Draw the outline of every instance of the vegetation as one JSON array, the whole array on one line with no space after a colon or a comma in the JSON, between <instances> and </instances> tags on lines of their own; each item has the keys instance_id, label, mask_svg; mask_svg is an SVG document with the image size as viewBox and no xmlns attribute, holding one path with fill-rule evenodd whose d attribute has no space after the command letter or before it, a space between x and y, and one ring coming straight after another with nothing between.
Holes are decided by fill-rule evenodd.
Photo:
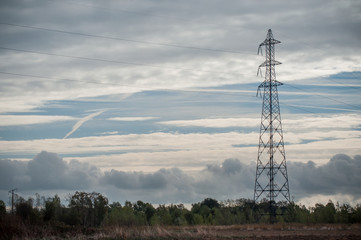
<instances>
[{"instance_id":1,"label":"vegetation","mask_svg":"<svg viewBox=\"0 0 361 240\"><path fill-rule=\"evenodd\" d=\"M219 202L215 199L207 198L201 202L193 204L191 209L186 209L183 204L160 205L156 207L149 203L138 201L133 203L128 201L123 205L118 202L109 204L108 199L100 193L77 192L69 196L67 206L63 205L58 196L46 198L37 194L34 198L25 199L18 196L15 202L15 213L6 212L5 202L0 201L0 232L4 237L10 239L15 235L25 236L29 230L34 235L34 230L42 232L46 230L58 234L73 232L85 232L90 234L94 231L98 232L102 229L113 228L145 228L151 226L166 226L170 227L185 226L208 226L256 224L269 222L268 209L268 203L265 199L259 203L246 199L230 200ZM340 204L329 201L326 205L320 204L307 208L305 206L292 203L280 202L276 203L277 219L278 224L294 223L303 224L348 224L361 223L361 205L353 206L346 204Z\"/></svg>"}]
</instances>

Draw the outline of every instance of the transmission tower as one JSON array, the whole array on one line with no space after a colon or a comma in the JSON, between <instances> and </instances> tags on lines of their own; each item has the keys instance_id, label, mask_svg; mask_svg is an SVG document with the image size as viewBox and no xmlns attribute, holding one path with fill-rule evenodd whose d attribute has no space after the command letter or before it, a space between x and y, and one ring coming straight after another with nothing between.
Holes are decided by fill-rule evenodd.
<instances>
[{"instance_id":1,"label":"transmission tower","mask_svg":"<svg viewBox=\"0 0 361 240\"><path fill-rule=\"evenodd\" d=\"M258 46L258 55L264 45L266 58L265 62L260 65L258 71L260 71L262 66L266 68L264 82L258 86L257 95L260 92L263 97L262 113L261 118L259 142L257 163L254 196L255 202L266 199L269 201L269 210L270 222L273 223L276 221L276 201L278 196L282 196L290 203L290 198L286 160L285 154L280 111L277 87L284 84L276 80L275 65L282 64L275 60L275 45L281 42L274 39L271 29L269 29L265 40Z\"/></svg>"},{"instance_id":2,"label":"transmission tower","mask_svg":"<svg viewBox=\"0 0 361 240\"><path fill-rule=\"evenodd\" d=\"M18 190L16 189L11 189L13 190L9 190L9 192L7 192L12 194L11 201L11 214L14 215L14 192Z\"/></svg>"}]
</instances>

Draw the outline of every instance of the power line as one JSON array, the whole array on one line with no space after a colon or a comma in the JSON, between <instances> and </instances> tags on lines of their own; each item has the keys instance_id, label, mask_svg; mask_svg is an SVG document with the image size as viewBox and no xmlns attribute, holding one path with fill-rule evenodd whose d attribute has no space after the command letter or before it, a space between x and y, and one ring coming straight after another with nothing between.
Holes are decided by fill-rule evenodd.
<instances>
[{"instance_id":1,"label":"power line","mask_svg":"<svg viewBox=\"0 0 361 240\"><path fill-rule=\"evenodd\" d=\"M0 75L1 74L16 76L27 77L43 79L59 81L68 81L86 83L102 85L114 86L119 87L127 87L144 91L151 90L177 91L188 92L193 92L209 94L210 93L214 93L224 95L233 95L242 93L247 90L243 90L237 91L238 90L208 89L201 89L193 88L177 89L165 88L153 89L149 89L133 86L123 84L115 83L111 83L91 81L87 81L67 78L57 78L46 76L28 74L0 71ZM347 105L357 108L358 110L345 109L333 108L329 108L314 106L305 106L308 108L314 108L334 110L351 111L357 111L361 109L356 106L328 97L325 98ZM311 111L307 110L303 107L282 103L285 105L297 109L310 113L316 113ZM299 90L303 92L307 92L311 93L312 92L288 84L284 84ZM248 94L240 94L243 96L255 98L255 96ZM321 97L325 97L325 96L318 94L313 94Z\"/></svg>"},{"instance_id":2,"label":"power line","mask_svg":"<svg viewBox=\"0 0 361 240\"><path fill-rule=\"evenodd\" d=\"M232 95L241 93L244 91L231 90L227 90L201 89L193 88L177 89L165 88L153 89L149 89L133 86L121 84L113 83L96 82L92 81L86 81L73 79L65 78L57 78L45 76L35 75L29 74L25 74L8 72L0 71L0 74L10 75L14 76L27 77L45 79L49 80L62 81L67 81L78 82L95 84L104 85L116 86L123 87L127 87L142 90L144 91L155 90L174 91L189 92L206 93L204 94L215 93L225 95ZM242 96L253 97L255 97L254 96L247 94L242 94Z\"/></svg>"},{"instance_id":3,"label":"power line","mask_svg":"<svg viewBox=\"0 0 361 240\"><path fill-rule=\"evenodd\" d=\"M340 108L328 107L312 106L305 106L293 105L282 103L284 105L297 109L299 109L306 112L315 114L317 113L307 110L306 109L306 108L319 109L331 110L344 111L355 112L359 112L359 110L349 109Z\"/></svg>"},{"instance_id":4,"label":"power line","mask_svg":"<svg viewBox=\"0 0 361 240\"><path fill-rule=\"evenodd\" d=\"M294 105L290 105L283 102L282 105L288 106L288 107L303 111L308 113L315 114L316 114L316 113L305 109L305 108Z\"/></svg>"},{"instance_id":5,"label":"power line","mask_svg":"<svg viewBox=\"0 0 361 240\"><path fill-rule=\"evenodd\" d=\"M327 80L343 85L345 87L351 88L357 90L357 91L361 91L361 84L360 86L356 86L343 83L339 81L337 81L331 78L327 78Z\"/></svg>"},{"instance_id":6,"label":"power line","mask_svg":"<svg viewBox=\"0 0 361 240\"><path fill-rule=\"evenodd\" d=\"M101 10L108 12L114 12L116 13L121 12L134 15L143 16L162 18L164 19L164 18L168 19L170 18L182 21L182 22L190 24L194 24L195 20L198 23L205 25L214 26L218 28L224 28L224 24L222 24L218 22L200 22L199 19L185 18L180 17L173 14L171 15L158 14L141 11L138 11L126 9L122 8L123 9L117 8L109 8L102 6L97 6L93 4L90 4L82 2L81 3L72 1L73 0L65 0L69 3L73 5L84 6L89 8L93 8ZM242 26L243 29L255 30L253 28L245 26ZM249 51L243 51L246 52L251 53L253 56L253 52ZM237 25L236 29L238 30L241 28ZM179 12L178 8L177 10L176 8L177 13ZM51 1L53 0L49 0L47 1ZM64 1L61 2L64 3Z\"/></svg>"},{"instance_id":7,"label":"power line","mask_svg":"<svg viewBox=\"0 0 361 240\"><path fill-rule=\"evenodd\" d=\"M9 23L4 22L0 22L1 25L5 25L9 26L25 28L38 30L51 32L55 32L65 34L76 35L86 37L99 38L104 39L121 41L137 43L144 44L154 45L168 47L181 48L185 49L198 50L214 52L219 52L228 53L239 54L256 56L258 55L245 51L235 51L220 49L206 48L176 44L165 43L151 42L131 39L116 37L90 34L86 33L74 32L62 30L40 27L25 25Z\"/></svg>"},{"instance_id":8,"label":"power line","mask_svg":"<svg viewBox=\"0 0 361 240\"><path fill-rule=\"evenodd\" d=\"M149 89L133 86L121 84L113 83L108 83L91 81L87 81L65 78L56 78L45 76L26 74L15 73L0 71L0 75L1 74L16 76L27 77L45 79L59 81L68 81L86 83L119 87L126 87L136 89L139 91L148 91L157 90L177 92L188 92L192 93L195 92L198 94L211 94L230 95L242 96L252 98L256 98L256 96L249 94L242 94L247 90L243 90L237 91L239 90L217 89L201 89L195 88L175 89L165 88L153 89ZM283 102L282 105L299 110L304 112L314 114L318 113L308 110L307 108L334 110L344 111L359 112L358 110L347 109L333 108L329 107L313 106L303 106L287 104Z\"/></svg>"},{"instance_id":9,"label":"power line","mask_svg":"<svg viewBox=\"0 0 361 240\"><path fill-rule=\"evenodd\" d=\"M134 88L139 89L145 89L139 87L126 85L113 83L106 83L102 82L88 81L78 80L66 78L56 78L45 76L36 75L26 74L16 73L0 71L0 74L2 74L16 76L27 77L45 79L50 80L63 81L67 81L78 82L96 84L103 85L118 86Z\"/></svg>"},{"instance_id":10,"label":"power line","mask_svg":"<svg viewBox=\"0 0 361 240\"><path fill-rule=\"evenodd\" d=\"M110 63L123 64L141 66L170 69L182 70L198 72L216 73L221 74L239 74L237 73L224 72L208 71L204 71L192 69L179 68L169 67L157 66L148 64L136 63L121 61L110 60L94 58L83 57L66 55L35 51L19 49L10 48L4 47L0 47L2 49L13 51L24 52L38 54L53 56L70 58L77 59L93 61L107 62ZM105 85L120 86L140 89L144 90L144 88L139 88L132 86L122 85L111 83L102 83L98 82L86 81L70 79L65 79L46 77L42 76L25 74L13 73L5 72L1 71L0 73L11 75L23 76L30 77L48 79L60 81L60 80L80 82L88 83ZM346 105L359 109L360 107L338 100L319 94L315 94L310 91L297 87L287 83L287 85L303 92L307 92L327 99ZM239 75L244 75L243 73Z\"/></svg>"},{"instance_id":11,"label":"power line","mask_svg":"<svg viewBox=\"0 0 361 240\"><path fill-rule=\"evenodd\" d=\"M76 5L84 7L88 7L97 9L109 12L113 12L113 11L126 13L129 14L140 15L144 16L159 17L167 17L169 16L157 14L144 12L131 10L127 9L125 11L124 7L123 9L116 8L118 9L111 8L107 8L102 6L97 6L93 4L90 4L82 2L75 2L70 0L66 0L69 4ZM53 2L57 2L58 4L58 1L48 0L46 1ZM176 17L179 19L183 19L181 20L186 21L188 20L180 18ZM65 1L61 1L62 3Z\"/></svg>"},{"instance_id":12,"label":"power line","mask_svg":"<svg viewBox=\"0 0 361 240\"><path fill-rule=\"evenodd\" d=\"M285 86L287 86L297 89L301 91L310 93L314 95L328 99L341 104L350 106L357 109L361 110L361 108L358 106L351 104L338 100L322 95L313 93L310 91L297 87L287 83L288 84L284 83Z\"/></svg>"},{"instance_id":13,"label":"power line","mask_svg":"<svg viewBox=\"0 0 361 240\"><path fill-rule=\"evenodd\" d=\"M4 47L0 46L0 49L4 49L5 50L21 52L37 54L44 55L60 57L76 59L92 61L119 64L127 65L140 66L165 69L180 70L194 72L213 73L220 74L239 75L246 76L246 75L239 73L224 72L218 71L209 71L193 69L185 68L169 67L165 66L161 66L149 64L130 62L126 61L112 60L96 58L93 58L85 57L68 55L51 53L47 52L43 52L30 50L12 48Z\"/></svg>"}]
</instances>

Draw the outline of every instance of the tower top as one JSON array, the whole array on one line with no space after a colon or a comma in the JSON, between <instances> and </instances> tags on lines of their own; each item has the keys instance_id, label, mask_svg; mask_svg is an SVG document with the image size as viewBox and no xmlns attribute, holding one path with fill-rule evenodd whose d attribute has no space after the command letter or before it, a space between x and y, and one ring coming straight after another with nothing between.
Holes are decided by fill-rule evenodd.
<instances>
[{"instance_id":1,"label":"tower top","mask_svg":"<svg viewBox=\"0 0 361 240\"><path fill-rule=\"evenodd\" d=\"M275 67L275 65L278 65L282 63L280 62L275 60L275 44L281 43L280 41L273 38L272 30L270 28L267 33L266 39L259 45L258 50L258 54L263 52L262 51L263 45L265 49L265 61L260 65L259 66L257 73L261 73L262 76L261 69L262 67L266 67L265 81L258 87L257 94L258 96L259 89L265 87L269 86L269 84L278 86L282 85L282 83L276 80Z\"/></svg>"},{"instance_id":2,"label":"tower top","mask_svg":"<svg viewBox=\"0 0 361 240\"><path fill-rule=\"evenodd\" d=\"M272 39L273 37L272 31L273 30L269 29L267 34L267 38Z\"/></svg>"},{"instance_id":3,"label":"tower top","mask_svg":"<svg viewBox=\"0 0 361 240\"><path fill-rule=\"evenodd\" d=\"M272 44L272 45L276 44L281 43L280 41L273 38L273 34L271 29L269 29L267 33L266 39L259 45L259 49L262 46L267 45L265 46L270 45Z\"/></svg>"}]
</instances>

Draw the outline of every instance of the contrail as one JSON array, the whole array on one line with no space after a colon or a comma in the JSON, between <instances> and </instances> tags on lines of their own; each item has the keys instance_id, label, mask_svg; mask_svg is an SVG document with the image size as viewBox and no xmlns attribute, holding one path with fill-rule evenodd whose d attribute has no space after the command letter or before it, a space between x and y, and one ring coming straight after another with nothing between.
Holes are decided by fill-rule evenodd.
<instances>
[{"instance_id":1,"label":"contrail","mask_svg":"<svg viewBox=\"0 0 361 240\"><path fill-rule=\"evenodd\" d=\"M89 115L81 119L73 126L71 131L65 135L66 136L62 139L65 139L71 135L73 133L86 122L103 113L104 111L105 110L97 112L96 112Z\"/></svg>"}]
</instances>

